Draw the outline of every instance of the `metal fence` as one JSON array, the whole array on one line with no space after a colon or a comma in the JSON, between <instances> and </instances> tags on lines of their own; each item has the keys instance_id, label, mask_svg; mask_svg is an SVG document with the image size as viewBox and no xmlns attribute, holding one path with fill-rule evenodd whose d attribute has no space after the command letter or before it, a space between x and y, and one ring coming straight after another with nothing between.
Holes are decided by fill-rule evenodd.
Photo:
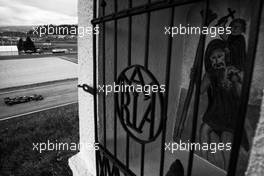
<instances>
[{"instance_id":1,"label":"metal fence","mask_svg":"<svg viewBox=\"0 0 264 176\"><path fill-rule=\"evenodd\" d=\"M105 40L106 34L105 23L113 20L114 26L114 40L112 45L114 53L114 68L113 72L114 76L114 82L132 84L133 80L125 79L125 72L130 69L134 70L133 72L139 73L143 72L151 78L154 83L158 84L153 74L148 69L149 61L150 21L152 12L163 9L169 9L169 14L168 18L170 27L174 25L174 15L175 7L182 6L193 3L202 2L204 5L204 16L203 25L206 25L207 13L209 6L209 0L183 1L178 1L168 0L152 2L148 0L147 4L135 7L132 0L127 0L127 8L123 10L118 10L118 5L117 0L114 0L113 13L106 15L105 10L108 1L102 0L100 1L94 0L93 14L94 18L91 22L94 28L100 24L101 32L99 38L95 33L93 37L93 88L86 87L87 91L94 95L94 114L95 136L95 142L99 144L100 150L96 152L96 168L98 176L118 176L123 174L129 176L137 175L130 169L129 156L130 148L129 141L133 140L141 145L139 169L140 167L140 175L144 176L144 168L145 146L154 141L160 136L160 159L159 176L165 175L164 170L164 145L166 137L166 129L168 105L168 98L169 92L172 49L172 43L173 39L169 34L167 38L166 71L165 85L167 90L164 93L149 97L151 99L147 113L155 111L155 102L159 100L161 113L159 128L155 132L151 126L148 138L143 140L134 135L131 129L135 131L140 131L140 127L133 125L133 119L135 122L138 117L134 114L132 122L122 116L130 110L125 109L124 97L129 98L131 97L123 93L114 93L114 127L113 131L114 141L113 145L114 151L110 152L106 145L106 97L103 93L103 103L100 109L103 113L103 132L103 143L98 140L98 108L97 73L98 69L102 69L102 81L105 85L106 76L105 49ZM252 14L249 38L248 44L247 59L244 81L242 88L242 96L237 116L242 120L237 123L237 127L235 131L228 171L228 176L233 176L236 172L236 167L239 155L239 151L247 106L256 50L262 6L262 0L256 0ZM144 65L131 65L132 21L133 17L142 14L146 14L146 25ZM190 142L195 142L200 94L201 77L203 64L203 57L206 35L201 35L196 55L200 58L198 61L198 66L196 78L194 82L196 88L195 93L193 117ZM127 58L127 66L118 76L117 69L117 54L118 56L117 34L118 20L128 18L128 42L127 47L128 51ZM117 121L119 120L126 132L126 141L124 145L126 149L126 159L124 163L117 158ZM186 172L188 176L192 176L192 169L194 154L192 149L189 154L188 167ZM101 48L99 50L103 58L102 63L102 68L98 68L97 60L98 42L99 40ZM153 114L149 118L144 119L151 124L155 118ZM138 84L145 84L141 82L135 82ZM135 98L139 95L135 95L131 98Z\"/></svg>"}]
</instances>

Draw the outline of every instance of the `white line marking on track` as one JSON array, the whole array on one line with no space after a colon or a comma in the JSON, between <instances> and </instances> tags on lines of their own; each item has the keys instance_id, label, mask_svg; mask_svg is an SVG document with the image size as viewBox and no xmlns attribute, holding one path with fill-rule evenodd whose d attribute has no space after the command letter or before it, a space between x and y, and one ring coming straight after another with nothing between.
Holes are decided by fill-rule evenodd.
<instances>
[{"instance_id":1,"label":"white line marking on track","mask_svg":"<svg viewBox=\"0 0 264 176\"><path fill-rule=\"evenodd\" d=\"M78 103L76 102L72 102L68 103L65 103L60 105L52 106L54 107L44 108L42 109L29 112L16 115L11 116L4 118L0 119L0 121L8 120L14 118L22 116L31 114L43 111L52 109L68 105Z\"/></svg>"},{"instance_id":2,"label":"white line marking on track","mask_svg":"<svg viewBox=\"0 0 264 176\"><path fill-rule=\"evenodd\" d=\"M66 84L67 80L66 82L60 83L52 83L48 85L38 86L34 87L24 88L16 90L4 92L0 92L0 95L12 93L25 91L28 90L32 90L40 88L52 87ZM74 80L72 81L76 81L78 80ZM69 81L70 83L70 80ZM76 86L77 88L77 85Z\"/></svg>"}]
</instances>

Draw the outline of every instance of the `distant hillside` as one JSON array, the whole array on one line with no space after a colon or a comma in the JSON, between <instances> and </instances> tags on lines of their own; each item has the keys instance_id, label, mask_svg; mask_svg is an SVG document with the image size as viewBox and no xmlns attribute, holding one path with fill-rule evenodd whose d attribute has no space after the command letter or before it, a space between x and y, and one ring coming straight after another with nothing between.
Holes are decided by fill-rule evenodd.
<instances>
[{"instance_id":1,"label":"distant hillside","mask_svg":"<svg viewBox=\"0 0 264 176\"><path fill-rule=\"evenodd\" d=\"M3 32L7 31L20 32L24 32L22 33L28 32L28 31L33 29L33 26L0 26L0 33Z\"/></svg>"},{"instance_id":2,"label":"distant hillside","mask_svg":"<svg viewBox=\"0 0 264 176\"><path fill-rule=\"evenodd\" d=\"M32 27L39 27L36 29L40 30L40 27L46 27L47 29L48 25L35 25L37 26L0 26L0 33L4 33L5 32L9 33L10 32L15 32L24 33L31 32L31 34L34 30L34 28ZM49 24L50 26L57 27L64 27L62 28L66 27L70 29L72 27L77 27L77 25L75 24L69 24L55 25ZM63 29L62 29L60 30L65 30Z\"/></svg>"}]
</instances>

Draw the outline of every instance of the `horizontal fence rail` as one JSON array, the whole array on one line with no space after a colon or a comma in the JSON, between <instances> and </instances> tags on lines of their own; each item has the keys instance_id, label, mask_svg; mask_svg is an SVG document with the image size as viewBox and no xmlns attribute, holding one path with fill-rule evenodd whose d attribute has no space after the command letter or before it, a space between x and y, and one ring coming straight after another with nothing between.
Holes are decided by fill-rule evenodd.
<instances>
[{"instance_id":1,"label":"horizontal fence rail","mask_svg":"<svg viewBox=\"0 0 264 176\"><path fill-rule=\"evenodd\" d=\"M141 14L154 11L165 9L172 7L186 5L198 2L202 2L204 0L191 0L187 1L162 1L150 3L145 4L147 5L143 5L136 7L132 7L122 11L113 13L108 15L96 18L91 21L92 24L98 24L104 22L115 20L123 18L130 16L140 15Z\"/></svg>"}]
</instances>

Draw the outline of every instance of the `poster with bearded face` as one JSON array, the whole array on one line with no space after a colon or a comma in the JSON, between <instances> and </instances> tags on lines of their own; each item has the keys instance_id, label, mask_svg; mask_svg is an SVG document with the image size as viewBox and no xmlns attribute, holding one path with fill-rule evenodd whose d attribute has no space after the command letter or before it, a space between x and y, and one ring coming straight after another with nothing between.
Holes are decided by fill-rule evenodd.
<instances>
[{"instance_id":1,"label":"poster with bearded face","mask_svg":"<svg viewBox=\"0 0 264 176\"><path fill-rule=\"evenodd\" d=\"M196 139L201 145L206 144L210 150L210 144L228 144L232 145L235 129L237 124L241 119L237 115L242 96L242 87L244 83L245 72L248 68L246 55L248 48L249 30L251 23L251 19L250 14L247 10L246 0L239 4L235 2L230 2L224 1L211 5L210 9L218 15L217 22L223 16L228 16L225 9L230 9L236 12L233 18L229 18L224 20L218 25L226 27L227 26L231 27L231 35L220 35L215 38L206 35L206 44L204 50L202 78L201 81L199 107L197 128L196 135ZM239 161L240 165L240 174L244 174L246 168L249 155L252 144L253 137L259 117L260 105L262 98L262 90L264 86L261 80L264 69L263 59L261 59L263 52L258 49L254 70L253 80L250 89L250 94L244 128L241 134L242 138ZM192 55L194 59L196 52L193 52L197 46L198 39L193 37L186 40L186 54L183 63L184 68L182 72L190 71L183 80L177 112L177 118L175 127L174 140L178 142L181 140L189 142L192 127L194 106L194 94L191 98L189 108L185 119L181 119L184 109L184 105L188 96L188 84L192 77L198 76L192 73L192 64L194 60L189 59ZM211 163L224 170L227 170L230 158L231 150L226 150L222 151L217 149L215 153L209 150L203 150L195 151L195 154L207 160ZM188 21L192 22L191 14ZM260 42L259 47L264 45ZM242 16L241 12L244 12Z\"/></svg>"}]
</instances>

